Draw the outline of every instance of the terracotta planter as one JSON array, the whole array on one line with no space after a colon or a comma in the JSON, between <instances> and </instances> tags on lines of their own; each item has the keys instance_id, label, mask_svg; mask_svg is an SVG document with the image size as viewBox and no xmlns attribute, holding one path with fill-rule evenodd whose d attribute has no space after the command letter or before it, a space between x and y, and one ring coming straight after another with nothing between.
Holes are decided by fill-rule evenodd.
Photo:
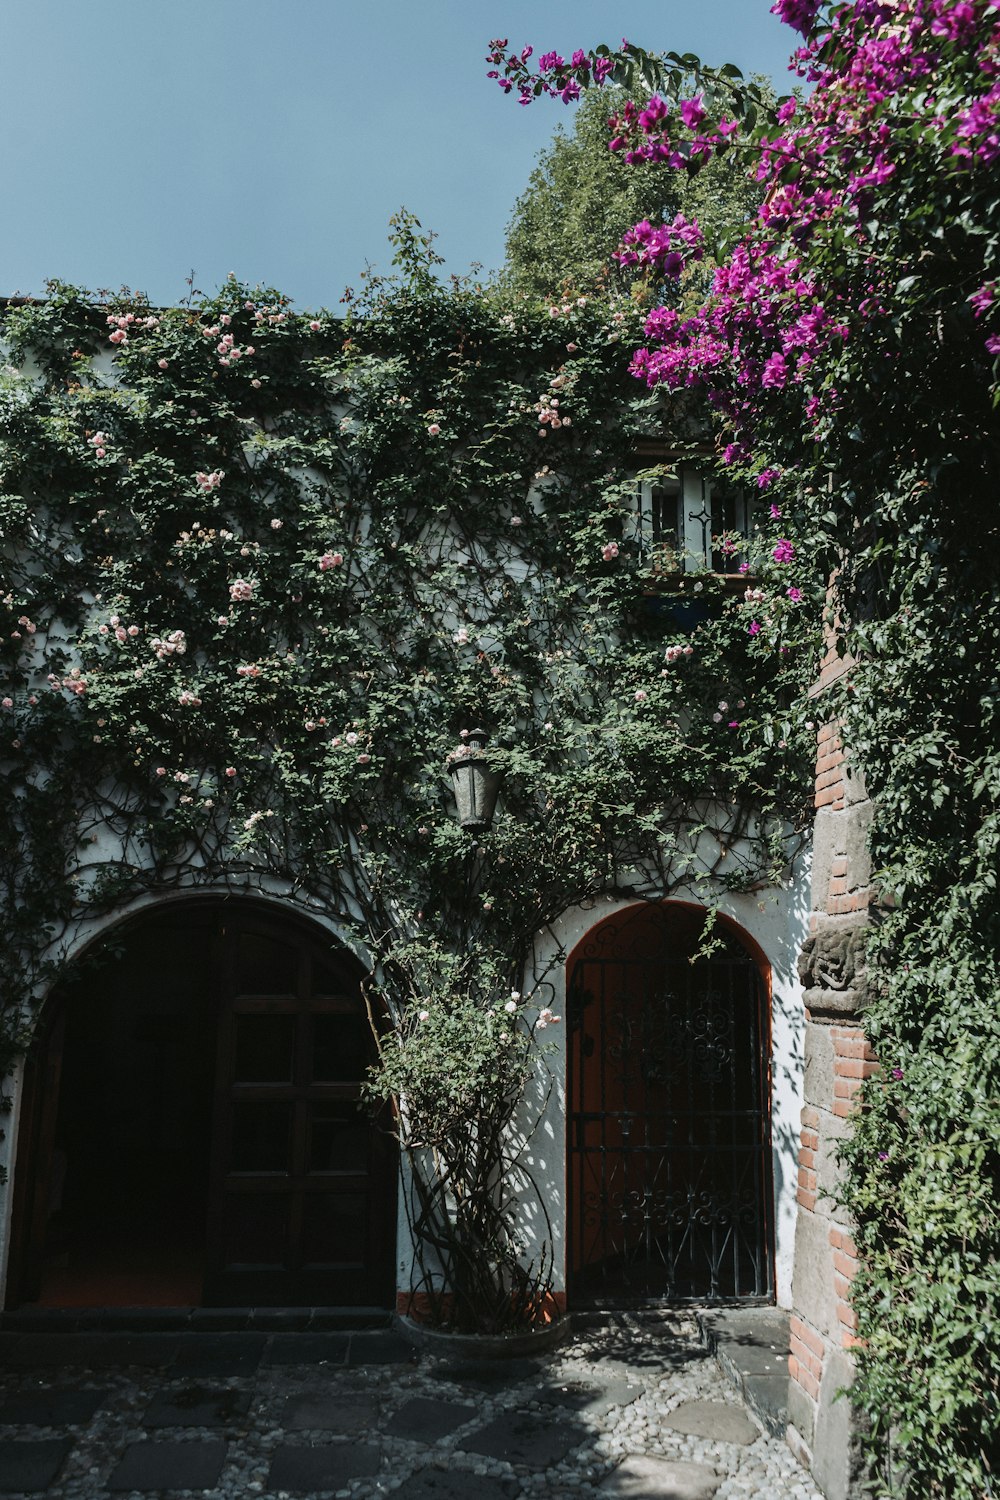
<instances>
[{"instance_id":1,"label":"terracotta planter","mask_svg":"<svg viewBox=\"0 0 1000 1500\"><path fill-rule=\"evenodd\" d=\"M470 1359L499 1359L515 1357L528 1357L546 1352L560 1345L571 1334L572 1320L567 1314L536 1329L510 1335L454 1334L431 1328L404 1315L398 1313L394 1318L398 1331L418 1348L433 1357Z\"/></svg>"}]
</instances>

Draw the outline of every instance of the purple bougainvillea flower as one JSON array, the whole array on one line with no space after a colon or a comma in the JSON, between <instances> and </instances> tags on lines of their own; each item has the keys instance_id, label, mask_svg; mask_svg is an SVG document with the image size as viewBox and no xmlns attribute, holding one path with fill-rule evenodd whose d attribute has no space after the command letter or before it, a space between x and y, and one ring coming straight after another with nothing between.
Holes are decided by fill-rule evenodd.
<instances>
[{"instance_id":1,"label":"purple bougainvillea flower","mask_svg":"<svg viewBox=\"0 0 1000 1500\"><path fill-rule=\"evenodd\" d=\"M820 0L775 0L771 7L771 13L778 15L782 22L792 27L803 35L807 35L815 20L819 9Z\"/></svg>"}]
</instances>

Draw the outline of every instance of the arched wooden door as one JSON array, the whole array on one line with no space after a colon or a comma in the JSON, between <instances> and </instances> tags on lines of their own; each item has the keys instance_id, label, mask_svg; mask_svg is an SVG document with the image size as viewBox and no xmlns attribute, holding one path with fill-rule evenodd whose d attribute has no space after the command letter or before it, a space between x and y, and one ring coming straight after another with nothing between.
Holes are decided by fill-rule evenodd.
<instances>
[{"instance_id":1,"label":"arched wooden door","mask_svg":"<svg viewBox=\"0 0 1000 1500\"><path fill-rule=\"evenodd\" d=\"M313 926L248 900L178 901L123 923L50 998L23 1117L28 1123L16 1165L15 1275L7 1305L38 1301L48 1305L387 1305L391 1297L394 1238L395 1166L391 1140L360 1103L361 1082L373 1050L355 961Z\"/></svg>"},{"instance_id":2,"label":"arched wooden door","mask_svg":"<svg viewBox=\"0 0 1000 1500\"><path fill-rule=\"evenodd\" d=\"M622 1298L716 1300L773 1299L773 1212L769 1096L769 1011L765 967L746 947L731 923L720 926L719 945L709 957L695 959L705 912L676 902L634 908L599 925L571 954L567 970L568 1104L569 1291L576 1302Z\"/></svg>"}]
</instances>

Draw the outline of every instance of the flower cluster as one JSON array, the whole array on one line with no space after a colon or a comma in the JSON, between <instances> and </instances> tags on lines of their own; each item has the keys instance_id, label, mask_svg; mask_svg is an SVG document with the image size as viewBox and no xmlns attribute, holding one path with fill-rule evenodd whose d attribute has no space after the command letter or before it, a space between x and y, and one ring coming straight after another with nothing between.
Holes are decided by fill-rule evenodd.
<instances>
[{"instance_id":1,"label":"flower cluster","mask_svg":"<svg viewBox=\"0 0 1000 1500\"><path fill-rule=\"evenodd\" d=\"M604 49L598 52L574 51L569 62L554 50L539 56L537 74L527 68L534 49L528 45L518 53L506 53L508 39L494 39L489 44L490 50L487 56L490 68L486 76L496 80L504 93L510 93L516 89L520 103L525 106L541 95L560 97L565 104L579 98L582 88L592 81L599 86L613 73L616 65L614 57ZM623 40L622 51L628 50L628 42Z\"/></svg>"},{"instance_id":2,"label":"flower cluster","mask_svg":"<svg viewBox=\"0 0 1000 1500\"><path fill-rule=\"evenodd\" d=\"M150 639L150 647L159 660L164 660L174 656L184 655L188 647L184 630L176 629L164 637L155 636Z\"/></svg>"},{"instance_id":3,"label":"flower cluster","mask_svg":"<svg viewBox=\"0 0 1000 1500\"><path fill-rule=\"evenodd\" d=\"M664 384L669 390L701 385L726 415L748 429L760 392L805 382L817 357L849 335L846 323L828 310L798 258L783 259L749 242L737 247L728 263L716 269L710 301L698 314L682 319L674 309L654 309L644 328L651 343L635 352L631 372L650 386Z\"/></svg>"},{"instance_id":4,"label":"flower cluster","mask_svg":"<svg viewBox=\"0 0 1000 1500\"><path fill-rule=\"evenodd\" d=\"M775 0L770 13L778 15L781 20L804 35L808 34L815 22L820 6L821 0Z\"/></svg>"},{"instance_id":5,"label":"flower cluster","mask_svg":"<svg viewBox=\"0 0 1000 1500\"><path fill-rule=\"evenodd\" d=\"M107 623L101 623L98 627L98 633L102 636L112 636L120 644L125 644L130 639L140 635L140 627L134 623L127 627L123 625L120 616L115 614L111 616ZM161 640L160 645L164 644Z\"/></svg>"},{"instance_id":6,"label":"flower cluster","mask_svg":"<svg viewBox=\"0 0 1000 1500\"><path fill-rule=\"evenodd\" d=\"M130 333L141 328L152 330L159 326L159 319L151 314L143 318L132 311L123 314L109 313L106 319L106 324L111 331L108 336L111 343L117 346L128 344Z\"/></svg>"},{"instance_id":7,"label":"flower cluster","mask_svg":"<svg viewBox=\"0 0 1000 1500\"><path fill-rule=\"evenodd\" d=\"M703 255L703 236L697 223L678 213L670 224L655 226L648 220L640 221L627 232L615 257L620 266L654 270L665 276L678 278L689 261L699 261Z\"/></svg>"},{"instance_id":8,"label":"flower cluster","mask_svg":"<svg viewBox=\"0 0 1000 1500\"><path fill-rule=\"evenodd\" d=\"M941 175L986 168L1000 156L1000 16L991 0L870 0L831 6L831 35L816 33L821 0L778 0L772 10L808 39L797 55L799 70L816 87L806 101L785 100L761 146L757 173L765 195L757 223L716 274L709 303L692 318L659 308L646 321L647 344L633 357L633 373L651 386L700 386L752 446L766 398L799 388L806 431L838 411L838 391L822 376L847 339L888 317L899 272L889 256L863 258L875 195L893 185L919 130L919 150L930 172ZM679 169L693 156L725 148L734 133L731 121L710 119L702 96L684 101L678 110L656 95L644 109L630 103L612 123L611 147L631 160L660 161ZM848 298L819 278L804 252L811 244L850 235L868 284ZM657 264L669 276L683 267L684 251L669 235L644 223L631 232L618 256L624 264ZM963 72L963 92L946 118L926 84L953 63ZM1000 356L1000 327L994 327L993 283L987 282L969 299L977 317L988 319L986 352ZM696 132L691 145L676 139L678 121ZM904 116L915 122L905 133L893 125Z\"/></svg>"},{"instance_id":9,"label":"flower cluster","mask_svg":"<svg viewBox=\"0 0 1000 1500\"><path fill-rule=\"evenodd\" d=\"M728 146L738 133L737 121L724 115L711 124L702 95L683 100L675 112L658 94L654 94L648 105L641 108L631 101L627 102L620 114L611 117L609 124L612 134L610 150L623 153L627 163L656 162L678 170L704 160Z\"/></svg>"},{"instance_id":10,"label":"flower cluster","mask_svg":"<svg viewBox=\"0 0 1000 1500\"><path fill-rule=\"evenodd\" d=\"M572 417L561 406L568 377L561 370L549 380L549 390L540 395L533 408L539 423L538 435L542 437L546 436L546 424L553 430L572 426Z\"/></svg>"},{"instance_id":11,"label":"flower cluster","mask_svg":"<svg viewBox=\"0 0 1000 1500\"><path fill-rule=\"evenodd\" d=\"M219 364L224 367L228 367L244 356L253 356L256 351L254 346L248 344L241 348L235 341L234 337L230 332L224 333L216 347L216 352L219 358ZM211 337L219 330L205 330Z\"/></svg>"},{"instance_id":12,"label":"flower cluster","mask_svg":"<svg viewBox=\"0 0 1000 1500\"><path fill-rule=\"evenodd\" d=\"M47 680L51 690L57 692L64 689L77 697L83 697L87 692L89 685L88 680L80 667L74 667L64 676L54 673L48 673Z\"/></svg>"}]
</instances>

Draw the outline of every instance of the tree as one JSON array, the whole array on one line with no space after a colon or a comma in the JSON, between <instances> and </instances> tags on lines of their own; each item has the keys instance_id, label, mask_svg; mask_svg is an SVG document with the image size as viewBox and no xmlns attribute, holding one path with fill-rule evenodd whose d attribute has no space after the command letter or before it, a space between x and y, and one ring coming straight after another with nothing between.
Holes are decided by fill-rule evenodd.
<instances>
[{"instance_id":1,"label":"tree","mask_svg":"<svg viewBox=\"0 0 1000 1500\"><path fill-rule=\"evenodd\" d=\"M626 231L642 219L661 225L680 212L720 232L747 223L760 204L760 191L735 157L714 158L703 173L690 178L662 172L653 163L627 164L620 155L608 152L608 116L623 109L628 97L625 89L612 87L583 97L570 133L560 126L531 175L528 186L516 203L507 233L504 278L516 290L547 301L563 293L591 294L598 290L625 290L635 278L612 259ZM698 291L707 291L708 271L704 268L698 278Z\"/></svg>"}]
</instances>

